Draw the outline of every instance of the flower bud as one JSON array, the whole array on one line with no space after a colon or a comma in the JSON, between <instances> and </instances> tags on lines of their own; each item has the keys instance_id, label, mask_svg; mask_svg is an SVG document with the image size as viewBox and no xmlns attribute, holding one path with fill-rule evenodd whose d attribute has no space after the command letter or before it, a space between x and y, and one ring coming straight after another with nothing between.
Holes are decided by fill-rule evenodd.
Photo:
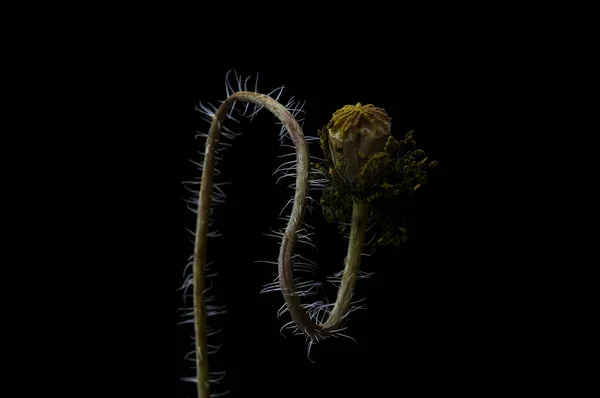
<instances>
[{"instance_id":1,"label":"flower bud","mask_svg":"<svg viewBox=\"0 0 600 398\"><path fill-rule=\"evenodd\" d=\"M358 103L354 105L347 105L335 112L331 120L327 125L331 157L336 168L342 168L348 181L353 184L357 177L361 166L365 163L372 154L383 151L391 130L391 119L382 108L377 108L370 104L364 106Z\"/></svg>"}]
</instances>

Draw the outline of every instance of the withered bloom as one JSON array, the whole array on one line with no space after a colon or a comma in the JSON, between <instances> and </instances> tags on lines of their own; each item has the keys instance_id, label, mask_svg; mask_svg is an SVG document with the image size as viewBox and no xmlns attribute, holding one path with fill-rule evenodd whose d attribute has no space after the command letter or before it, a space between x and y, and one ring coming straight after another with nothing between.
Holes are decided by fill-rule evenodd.
<instances>
[{"instance_id":1,"label":"withered bloom","mask_svg":"<svg viewBox=\"0 0 600 398\"><path fill-rule=\"evenodd\" d=\"M397 140L391 135L391 119L383 109L359 103L355 105L348 105L336 111L327 126L319 131L321 147L325 156L325 164L315 164L316 168L327 174L331 182L320 198L324 216L329 222L347 225L351 220L352 206L356 201L368 204L371 221L375 226L377 231L376 243L380 245L397 244L407 240L406 229L401 202L403 195L410 195L427 182L428 170L436 166L438 162L429 160L424 151L416 148L413 131L406 132L403 139Z\"/></svg>"}]
</instances>

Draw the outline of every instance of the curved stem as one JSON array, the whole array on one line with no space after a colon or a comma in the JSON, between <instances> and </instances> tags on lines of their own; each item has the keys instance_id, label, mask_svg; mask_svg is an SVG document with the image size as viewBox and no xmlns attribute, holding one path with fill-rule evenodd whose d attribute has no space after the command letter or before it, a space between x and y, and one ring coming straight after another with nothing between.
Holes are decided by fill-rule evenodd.
<instances>
[{"instance_id":1,"label":"curved stem","mask_svg":"<svg viewBox=\"0 0 600 398\"><path fill-rule=\"evenodd\" d=\"M242 91L233 94L222 103L213 117L205 147L205 156L199 198L199 206L195 240L193 270L194 323L196 347L197 390L199 398L210 398L208 358L207 353L206 314L204 295L205 286L204 271L206 260L208 230L213 184L216 149L218 145L221 127L234 101L254 103L267 109L281 121L290 135L296 150L296 180L293 207L281 242L278 266L280 285L282 293L293 321L299 329L314 341L324 338L339 327L347 311L358 274L368 212L366 203L354 203L350 242L346 259L344 273L334 308L325 324L317 324L312 321L302 306L296 290L293 273L292 258L297 240L297 234L303 223L309 188L310 158L307 144L299 124L284 106L269 96L253 92Z\"/></svg>"},{"instance_id":2,"label":"curved stem","mask_svg":"<svg viewBox=\"0 0 600 398\"><path fill-rule=\"evenodd\" d=\"M297 237L297 232L302 226L308 195L310 165L308 147L300 126L294 118L285 107L269 96L253 92L245 92L241 91L233 94L221 104L212 120L205 148L205 154L199 199L199 206L194 253L193 273L194 283L194 306L196 349L197 381L198 398L209 398L210 394L208 379L209 370L207 357L206 324L206 313L204 299L204 268L206 263L207 237L211 203L213 184L216 149L219 139L221 127L234 101L246 101L254 103L267 109L281 121L287 130L296 148L297 166L296 188L292 212L286 231L284 239L289 254L286 263L291 264L291 256ZM292 299L292 308L300 309L301 313L293 312L297 316L293 319L301 324L308 322L312 323L300 304ZM285 291L294 296L295 288L293 277L285 282Z\"/></svg>"},{"instance_id":3,"label":"curved stem","mask_svg":"<svg viewBox=\"0 0 600 398\"><path fill-rule=\"evenodd\" d=\"M361 255L364 245L365 234L368 217L368 203L361 201L357 202L355 201L353 205L350 239L346 258L344 271L334 307L323 325L324 329L333 330L338 329L340 325L347 313L360 270Z\"/></svg>"},{"instance_id":4,"label":"curved stem","mask_svg":"<svg viewBox=\"0 0 600 398\"><path fill-rule=\"evenodd\" d=\"M194 330L195 336L196 362L197 390L198 398L210 398L206 323L206 308L204 298L205 282L204 273L206 262L206 256L208 236L208 229L213 186L215 157L222 123L233 102L226 100L219 108L212 121L205 147L205 155L199 197L199 205L194 248L193 271Z\"/></svg>"}]
</instances>

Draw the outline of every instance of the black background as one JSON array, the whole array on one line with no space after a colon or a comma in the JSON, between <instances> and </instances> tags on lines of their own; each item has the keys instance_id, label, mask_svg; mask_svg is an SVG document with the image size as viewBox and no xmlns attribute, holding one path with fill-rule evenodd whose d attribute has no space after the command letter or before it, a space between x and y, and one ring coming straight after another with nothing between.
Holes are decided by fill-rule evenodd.
<instances>
[{"instance_id":1,"label":"black background","mask_svg":"<svg viewBox=\"0 0 600 398\"><path fill-rule=\"evenodd\" d=\"M520 362L507 367L523 337L524 310L516 310L521 285L510 278L513 265L506 258L510 241L499 242L502 213L507 208L491 204L503 202L503 185L492 176L503 165L494 160L496 128L486 116L493 104L486 103L480 93L497 89L497 83L473 76L473 62L462 64L458 56L449 61L442 53L423 62L407 58L393 67L370 68L359 64L337 65L324 61L306 66L284 61L267 67L235 62L215 64L191 63L172 83L180 86L185 94L174 102L179 110L176 136L179 170L177 177L177 249L172 252L173 318L173 324L180 320L175 309L182 306L181 293L174 290L182 283L182 270L193 249L188 229L194 230L195 216L185 208L184 199L190 196L179 182L199 176L199 172L188 160L201 161L202 140L194 138L196 131L207 131L208 125L194 109L199 100L215 103L225 98L225 74L232 69L244 77L259 74L259 91L266 93L284 84L283 103L292 96L306 102L304 132L310 136L327 123L334 111L347 104L368 103L384 108L392 119L392 133L399 138L414 128L417 145L441 165L430 173L430 183L418 190L407 205L409 241L398 249L363 258L362 270L375 273L371 279L359 280L356 298L364 298L368 309L352 314L347 333L358 342L332 340L313 346L309 362L303 337L279 334L288 317L277 319L276 314L284 299L277 293L260 294L263 285L272 281L277 266L258 263L254 260L277 260L278 241L263 234L283 226L276 218L292 193L271 175L280 162L279 130L272 116L263 112L255 121L228 126L242 132L219 164L220 180L233 183L226 187L227 203L217 207L215 227L225 235L209 242L209 257L220 274L213 282L218 302L227 305L228 313L210 320L225 330L216 338L225 345L210 360L212 369L228 371L216 392L231 389L231 396L299 396L354 396L411 391L427 394L445 391L482 393L508 387L525 376L529 354L520 350ZM320 265L315 279L325 283L325 277L342 269L346 241L342 240L335 228L322 220L319 207L307 221L318 229L313 241L319 249L306 249L306 255ZM190 348L191 326L176 326L177 365L174 377L192 376L191 363L181 360ZM192 386L177 381L178 396L193 396ZM325 292L331 301L335 296L335 290L327 287ZM308 300L323 299L323 291Z\"/></svg>"},{"instance_id":2,"label":"black background","mask_svg":"<svg viewBox=\"0 0 600 398\"><path fill-rule=\"evenodd\" d=\"M68 299L63 303L51 303L51 295L30 287L35 303L25 305L16 294L13 307L34 322L26 344L35 351L18 355L22 361L49 361L20 387L48 388L41 375L76 387L81 396L109 388L108 395L194 397L193 389L178 378L194 375L183 356L190 350L191 327L175 325L180 321L182 270L192 251L193 214L186 209L183 182L200 175L189 160L199 161L202 142L193 137L208 126L194 109L199 101L217 102L225 98L225 74L232 69L245 76L260 73L259 90L265 93L285 84L284 103L292 95L306 103L305 133L314 135L342 105L363 102L387 109L397 138L412 128L419 147L441 163L407 206L409 241L398 249L364 258L362 269L375 275L358 283L357 298L365 297L368 309L352 314L347 333L358 341L331 340L313 347L309 362L304 338L278 334L287 318L275 318L283 300L277 293L259 294L263 285L271 281L276 267L253 262L276 259L278 244L262 234L282 226L276 218L291 193L270 175L279 164L278 127L265 111L253 122L231 127L242 132L219 165L229 198L226 204L218 207L216 228L225 234L210 242L209 255L220 272L213 284L219 302L228 306L229 314L210 320L223 328L221 353L210 358L212 369L228 371L219 391L231 389L231 396L273 396L466 395L476 396L553 389L560 382L573 386L561 373L575 361L560 359L561 352L589 352L572 346L580 339L563 335L565 328L581 334L573 319L594 319L575 310L588 300L569 301L587 280L575 265L589 266L589 259L576 259L577 252L559 240L583 229L558 227L580 205L573 177L579 173L580 163L565 160L565 153L579 156L580 134L571 127L551 136L553 125L564 116L571 125L578 117L556 109L557 87L575 84L561 64L574 61L555 51L559 43L573 49L560 19L546 17L547 30L529 22L544 20L538 12L523 16L521 10L504 8L520 22L496 9L476 14L453 5L415 20L412 13L377 7L348 8L349 17L323 15L324 7L300 6L293 12L280 12L262 23L228 2L231 12L169 10L162 5L152 17L141 9L89 13L100 23L72 17L93 32L94 41L66 24L64 40L42 33L51 44L43 54L25 46L25 52L36 56L33 75L53 84L51 90L20 90L34 101L23 127L36 120L49 125L34 129L48 144L23 133L27 150L39 149L62 167L55 173L44 160L23 183L34 189L28 213L35 219L20 225L34 235L35 243L22 251L26 272L33 272L29 264L39 264L44 273L6 279L8 285L36 282ZM318 282L341 269L346 243L321 217L318 207L308 222L318 228L307 256L319 264ZM578 199L576 205L552 202L560 194ZM303 10L310 14L299 23L287 19ZM544 182L550 182L548 194L532 195ZM335 297L330 287L310 300ZM49 317L31 316L29 309L49 311ZM56 51L58 44L67 44L66 58ZM567 269L577 269L576 279L566 279ZM69 344L75 347L74 358L66 357ZM39 185L39 176L48 177L48 186ZM67 319L52 318L64 309ZM64 265L72 256L73 268ZM60 249L56 258L46 257Z\"/></svg>"}]
</instances>

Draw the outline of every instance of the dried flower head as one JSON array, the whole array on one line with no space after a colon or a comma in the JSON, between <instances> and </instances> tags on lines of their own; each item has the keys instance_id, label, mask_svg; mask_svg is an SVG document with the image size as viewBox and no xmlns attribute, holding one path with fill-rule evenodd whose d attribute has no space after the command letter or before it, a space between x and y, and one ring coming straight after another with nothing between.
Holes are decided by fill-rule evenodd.
<instances>
[{"instance_id":1,"label":"dried flower head","mask_svg":"<svg viewBox=\"0 0 600 398\"><path fill-rule=\"evenodd\" d=\"M376 244L385 246L391 243L395 246L407 239L406 224L401 202L403 196L409 196L427 182L428 171L439 163L428 159L424 151L416 148L413 130L407 132L403 139L397 140L391 134L391 119L383 109L369 105L363 106L359 103L353 106L348 105L336 111L327 126L319 131L321 147L325 156L325 162L315 164L316 168L328 174L330 182L321 199L323 213L328 222L341 224L340 228L344 228L351 220L352 206L355 201L363 201L369 204L371 220L377 232Z\"/></svg>"},{"instance_id":2,"label":"dried flower head","mask_svg":"<svg viewBox=\"0 0 600 398\"><path fill-rule=\"evenodd\" d=\"M364 106L359 103L355 105L347 105L335 112L331 120L326 127L328 132L330 152L332 160L336 167L344 167L347 180L352 184L356 180L359 171L365 160L372 154L383 151L391 129L391 119L387 114L384 109L378 108L370 104Z\"/></svg>"}]
</instances>

